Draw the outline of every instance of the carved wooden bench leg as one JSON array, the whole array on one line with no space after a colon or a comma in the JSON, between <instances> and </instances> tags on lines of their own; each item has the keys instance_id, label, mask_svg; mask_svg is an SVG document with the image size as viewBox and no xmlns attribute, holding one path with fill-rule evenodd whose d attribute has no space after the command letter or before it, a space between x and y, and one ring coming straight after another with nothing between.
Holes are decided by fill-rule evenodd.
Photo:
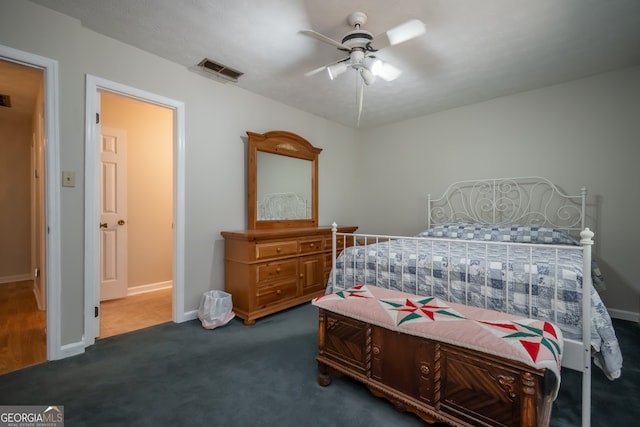
<instances>
[{"instance_id":1,"label":"carved wooden bench leg","mask_svg":"<svg viewBox=\"0 0 640 427\"><path fill-rule=\"evenodd\" d=\"M318 362L318 380L317 380L319 385L324 387L330 385L331 381L331 378L329 374L329 370L328 366L320 362Z\"/></svg>"}]
</instances>

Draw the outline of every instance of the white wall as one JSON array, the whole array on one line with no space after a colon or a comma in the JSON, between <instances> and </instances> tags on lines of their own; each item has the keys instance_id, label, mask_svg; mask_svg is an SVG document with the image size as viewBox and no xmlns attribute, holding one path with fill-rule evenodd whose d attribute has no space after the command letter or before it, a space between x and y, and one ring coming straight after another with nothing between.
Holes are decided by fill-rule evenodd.
<instances>
[{"instance_id":1,"label":"white wall","mask_svg":"<svg viewBox=\"0 0 640 427\"><path fill-rule=\"evenodd\" d=\"M635 67L550 87L518 94L382 127L366 130L361 133L362 156L368 167L361 171L362 210L358 223L363 231L405 234L418 232L426 226L426 193L441 194L450 182L466 179L535 175L547 177L571 194L579 194L581 187L585 185L588 191L590 226L595 232L595 251L609 289L601 295L608 308L636 313L640 311L640 282L636 270L638 250L633 248L640 240L640 229L636 224L640 207L640 170L638 163L640 156L640 67Z\"/></svg>"},{"instance_id":2,"label":"white wall","mask_svg":"<svg viewBox=\"0 0 640 427\"><path fill-rule=\"evenodd\" d=\"M31 198L31 182L30 149L32 141L32 117L17 117L0 110L0 264L0 284L20 280L27 280L32 277L31 264L31 212L30 208Z\"/></svg>"},{"instance_id":3,"label":"white wall","mask_svg":"<svg viewBox=\"0 0 640 427\"><path fill-rule=\"evenodd\" d=\"M230 84L223 84L191 72L183 67L83 28L79 21L26 1L0 0L0 44L53 59L59 61L60 155L60 170L76 171L76 187L61 189L62 283L62 345L81 342L83 331L83 275L84 147L85 75L90 74L129 86L184 102L186 111L186 187L185 312L197 309L200 296L207 289L223 289L223 243L219 231L246 228L246 130L261 133L272 130L287 130L298 134L324 150L320 157L320 186L319 216L321 222L328 223L334 219L346 224L354 219L353 206L347 202L356 185L355 174L349 167L356 154L356 131L285 106L242 90Z\"/></svg>"}]
</instances>

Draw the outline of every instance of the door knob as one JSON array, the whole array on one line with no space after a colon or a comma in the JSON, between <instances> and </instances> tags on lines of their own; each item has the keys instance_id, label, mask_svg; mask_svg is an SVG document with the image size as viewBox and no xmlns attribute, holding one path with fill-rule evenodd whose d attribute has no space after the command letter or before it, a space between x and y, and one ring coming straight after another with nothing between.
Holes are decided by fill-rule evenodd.
<instances>
[{"instance_id":1,"label":"door knob","mask_svg":"<svg viewBox=\"0 0 640 427\"><path fill-rule=\"evenodd\" d=\"M121 219L121 220L118 221L118 225L124 225L125 223L125 221Z\"/></svg>"},{"instance_id":2,"label":"door knob","mask_svg":"<svg viewBox=\"0 0 640 427\"><path fill-rule=\"evenodd\" d=\"M106 228L108 227L108 223L104 222L106 223L100 223L100 228Z\"/></svg>"}]
</instances>

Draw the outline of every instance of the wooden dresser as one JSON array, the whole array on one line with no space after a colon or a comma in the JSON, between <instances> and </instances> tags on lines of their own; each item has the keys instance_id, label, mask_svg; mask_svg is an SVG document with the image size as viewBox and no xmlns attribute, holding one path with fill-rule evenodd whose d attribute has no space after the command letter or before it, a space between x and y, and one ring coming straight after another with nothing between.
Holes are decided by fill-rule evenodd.
<instances>
[{"instance_id":1,"label":"wooden dresser","mask_svg":"<svg viewBox=\"0 0 640 427\"><path fill-rule=\"evenodd\" d=\"M306 227L302 228L230 231L220 232L225 240L225 291L232 295L233 309L235 314L244 320L245 325L252 325L259 318L308 301L324 293L332 264L332 236L330 227ZM353 233L358 227L339 227L338 231L342 233ZM343 248L343 237L338 237L337 249Z\"/></svg>"}]
</instances>

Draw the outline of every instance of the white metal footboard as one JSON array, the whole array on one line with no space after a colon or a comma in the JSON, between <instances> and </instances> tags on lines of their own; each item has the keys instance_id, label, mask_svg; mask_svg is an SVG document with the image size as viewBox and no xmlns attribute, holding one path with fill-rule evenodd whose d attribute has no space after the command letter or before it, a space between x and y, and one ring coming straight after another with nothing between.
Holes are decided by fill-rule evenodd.
<instances>
[{"instance_id":1,"label":"white metal footboard","mask_svg":"<svg viewBox=\"0 0 640 427\"><path fill-rule=\"evenodd\" d=\"M418 295L433 296L453 302L472 305L526 317L535 317L532 293L535 273L533 266L535 257L542 256L535 251L545 251L552 254L549 265L556 265L550 275L554 277L551 303L553 318L541 318L562 327L558 322L558 284L562 274L558 266L559 251L574 251L582 254L583 289L592 289L591 254L593 233L587 228L581 232L581 246L568 247L564 246L498 242L487 242L452 240L437 238L338 233L336 222L332 226L333 269L330 278L333 292L339 290L339 282L348 287L358 284L382 285L395 279L393 288ZM588 427L590 423L591 377L591 292L582 292L581 308L582 314L581 335L571 338L565 336L562 363L564 367L582 372L582 425ZM511 311L508 285L503 288L505 307L496 307L492 302L492 291L489 286L489 265L493 262L509 263L514 260L516 251L521 260L523 253L528 253L529 261L525 261L524 272L528 267L528 297L523 305L529 312ZM338 255L351 246L360 246L395 241L401 241L401 266L394 265L394 272L390 271L393 261L389 252L389 262L378 262L378 256L368 257L364 250L364 258L359 260L359 264L368 264L370 268L364 270L363 276L354 276L352 282L346 282L346 276L338 276L348 274L344 261L342 271L336 268ZM470 269L474 267L470 264L469 251L475 248L474 257L478 256L478 247L484 252L484 283L470 282ZM440 286L436 288L434 261L436 252L446 259L446 280L439 280ZM464 265L463 280L452 281L452 268L452 245L456 245L458 265ZM426 268L420 266L419 245L430 246L431 259L426 259ZM492 258L497 250L506 257L501 259ZM337 247L337 236L343 237L343 246ZM354 257L352 274L359 270ZM421 277L420 272L430 271L431 277ZM516 295L512 295L513 305L516 306ZM442 289L442 281L446 281L447 289ZM509 270L505 282L510 284ZM450 248L441 252L443 246Z\"/></svg>"}]
</instances>

